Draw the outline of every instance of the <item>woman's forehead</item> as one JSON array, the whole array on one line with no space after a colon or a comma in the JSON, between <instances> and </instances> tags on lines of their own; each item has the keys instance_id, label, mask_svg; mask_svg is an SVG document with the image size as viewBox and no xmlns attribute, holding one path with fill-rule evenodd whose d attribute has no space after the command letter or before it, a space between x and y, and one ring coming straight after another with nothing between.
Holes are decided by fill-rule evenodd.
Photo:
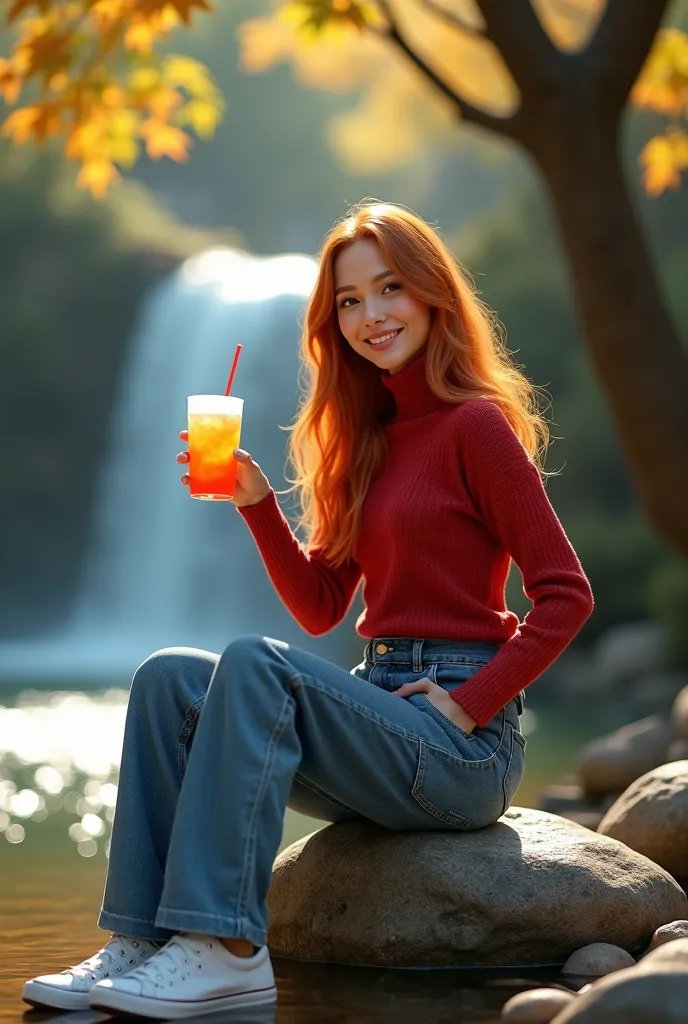
<instances>
[{"instance_id":1,"label":"woman's forehead","mask_svg":"<svg viewBox=\"0 0 688 1024\"><path fill-rule=\"evenodd\" d=\"M365 283L384 270L388 269L378 243L374 239L365 238L355 240L340 251L335 259L334 270L335 284L338 288L343 285Z\"/></svg>"}]
</instances>

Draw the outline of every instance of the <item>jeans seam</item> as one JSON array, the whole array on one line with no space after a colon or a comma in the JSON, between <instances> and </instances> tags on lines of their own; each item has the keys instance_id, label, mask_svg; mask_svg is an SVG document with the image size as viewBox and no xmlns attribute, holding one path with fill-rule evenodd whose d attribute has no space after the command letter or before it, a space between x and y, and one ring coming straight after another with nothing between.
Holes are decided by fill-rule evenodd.
<instances>
[{"instance_id":1,"label":"jeans seam","mask_svg":"<svg viewBox=\"0 0 688 1024\"><path fill-rule=\"evenodd\" d=\"M364 717L376 722L384 728L412 742L418 743L418 737L387 721L371 710L355 703L340 694L335 692L315 678L307 675L301 675L292 683L310 685L321 692L325 693L334 700L345 705L346 707ZM442 748L438 748L444 752L449 753Z\"/></svg>"},{"instance_id":2,"label":"jeans seam","mask_svg":"<svg viewBox=\"0 0 688 1024\"><path fill-rule=\"evenodd\" d=\"M201 710L206 698L205 694L192 703L187 710L184 722L178 736L178 756L177 763L179 779L182 781L184 777L187 759L186 750L186 745L188 738L195 726Z\"/></svg>"},{"instance_id":3,"label":"jeans seam","mask_svg":"<svg viewBox=\"0 0 688 1024\"><path fill-rule=\"evenodd\" d=\"M425 774L426 754L426 745L422 738L419 742L418 768L412 788L412 796L425 811L433 816L450 824L455 824L458 828L466 830L470 829L473 823L467 816L451 811L443 811L426 798L421 790Z\"/></svg>"},{"instance_id":4,"label":"jeans seam","mask_svg":"<svg viewBox=\"0 0 688 1024\"><path fill-rule=\"evenodd\" d=\"M283 705L268 742L266 755L259 785L249 821L243 872L239 889L239 896L237 902L239 916L245 917L251 881L255 870L255 851L257 831L257 817L265 795L274 762L277 743L287 723L290 705L294 700L286 693Z\"/></svg>"},{"instance_id":5,"label":"jeans seam","mask_svg":"<svg viewBox=\"0 0 688 1024\"><path fill-rule=\"evenodd\" d=\"M353 813L357 813L349 806L339 801L328 793L323 790L298 773L295 774L295 780L298 784L311 791L313 794L339 808Z\"/></svg>"},{"instance_id":6,"label":"jeans seam","mask_svg":"<svg viewBox=\"0 0 688 1024\"><path fill-rule=\"evenodd\" d=\"M137 921L138 922L151 925L155 927L155 922L149 918L140 917L132 914L122 914L109 910L104 906L102 906L102 912L109 916L123 920Z\"/></svg>"},{"instance_id":7,"label":"jeans seam","mask_svg":"<svg viewBox=\"0 0 688 1024\"><path fill-rule=\"evenodd\" d=\"M505 724L510 731L511 735L511 742L509 752L509 756L502 782L502 786L504 797L504 803L502 815L508 810L510 799L510 792L508 784L509 775L512 765L514 753L514 729L510 722Z\"/></svg>"}]
</instances>

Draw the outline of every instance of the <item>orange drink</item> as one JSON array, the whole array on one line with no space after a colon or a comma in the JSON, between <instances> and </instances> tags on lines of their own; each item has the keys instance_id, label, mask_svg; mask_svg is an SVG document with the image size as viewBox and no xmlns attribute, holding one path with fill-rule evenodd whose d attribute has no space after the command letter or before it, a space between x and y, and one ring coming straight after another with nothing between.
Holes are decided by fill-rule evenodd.
<instances>
[{"instance_id":1,"label":"orange drink","mask_svg":"<svg viewBox=\"0 0 688 1024\"><path fill-rule=\"evenodd\" d=\"M243 400L232 396L210 395L188 396L188 436L190 491L192 497L207 500L228 500L234 496L237 464L233 454L234 450L239 447L243 409Z\"/></svg>"}]
</instances>

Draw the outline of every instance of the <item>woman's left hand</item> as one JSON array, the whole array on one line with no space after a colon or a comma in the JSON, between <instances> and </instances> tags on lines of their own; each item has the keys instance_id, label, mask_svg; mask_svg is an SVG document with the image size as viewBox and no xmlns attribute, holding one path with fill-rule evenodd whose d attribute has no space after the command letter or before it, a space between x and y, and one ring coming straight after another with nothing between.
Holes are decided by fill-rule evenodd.
<instances>
[{"instance_id":1,"label":"woman's left hand","mask_svg":"<svg viewBox=\"0 0 688 1024\"><path fill-rule=\"evenodd\" d=\"M424 692L429 700L441 713L465 732L469 734L475 729L477 724L451 696L441 687L428 678L424 678L415 682L405 684L395 691L398 696L405 698L414 693Z\"/></svg>"}]
</instances>

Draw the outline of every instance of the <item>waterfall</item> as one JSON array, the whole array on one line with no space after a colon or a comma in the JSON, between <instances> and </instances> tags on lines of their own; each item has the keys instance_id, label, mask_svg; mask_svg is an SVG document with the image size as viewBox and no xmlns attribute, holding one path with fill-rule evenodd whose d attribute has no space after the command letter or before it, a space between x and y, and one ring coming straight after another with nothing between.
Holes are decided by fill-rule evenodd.
<instances>
[{"instance_id":1,"label":"waterfall","mask_svg":"<svg viewBox=\"0 0 688 1024\"><path fill-rule=\"evenodd\" d=\"M156 288L145 303L121 376L97 487L91 543L75 600L60 628L42 636L0 643L0 681L35 681L84 686L112 684L127 685L136 666L154 649L180 645L222 651L230 640L249 631L279 637L348 666L363 641L357 644L351 620L325 638L308 638L284 608L269 582L249 531L232 504L194 501L178 479L185 470L174 459L183 446L177 435L186 425L186 396L193 393L223 393L237 342L243 347L232 391L245 399L242 446L251 452L278 491L287 486L284 477L286 433L279 428L292 422L298 402L298 342L301 316L315 279L316 263L302 254L260 258L220 247L191 258Z\"/></svg>"}]
</instances>

